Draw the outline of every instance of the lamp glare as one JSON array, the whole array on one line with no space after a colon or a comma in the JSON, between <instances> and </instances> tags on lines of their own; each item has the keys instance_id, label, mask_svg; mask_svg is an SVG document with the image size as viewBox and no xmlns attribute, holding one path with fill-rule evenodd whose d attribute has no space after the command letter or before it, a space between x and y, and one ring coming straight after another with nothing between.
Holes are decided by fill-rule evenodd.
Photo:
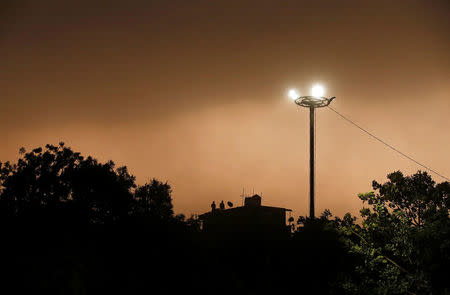
<instances>
[{"instance_id":1,"label":"lamp glare","mask_svg":"<svg viewBox=\"0 0 450 295\"><path fill-rule=\"evenodd\" d=\"M299 95L295 89L291 89L290 91L289 89L288 96L293 100L297 100L295 99L299 98Z\"/></svg>"},{"instance_id":2,"label":"lamp glare","mask_svg":"<svg viewBox=\"0 0 450 295\"><path fill-rule=\"evenodd\" d=\"M325 93L325 90L323 86L317 84L313 86L311 92L312 90L312 96L317 97L323 97Z\"/></svg>"}]
</instances>

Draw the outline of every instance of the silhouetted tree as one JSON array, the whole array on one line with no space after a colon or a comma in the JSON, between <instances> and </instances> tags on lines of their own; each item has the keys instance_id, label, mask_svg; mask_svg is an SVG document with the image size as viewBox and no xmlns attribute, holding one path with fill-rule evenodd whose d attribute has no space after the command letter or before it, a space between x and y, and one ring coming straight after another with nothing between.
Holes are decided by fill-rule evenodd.
<instances>
[{"instance_id":1,"label":"silhouetted tree","mask_svg":"<svg viewBox=\"0 0 450 295\"><path fill-rule=\"evenodd\" d=\"M44 148L37 148L28 153L22 148L17 163L0 163L0 225L2 229L2 239L8 243L0 243L0 271L3 275L0 293L11 286L19 293L55 294L118 293L136 294L151 293L162 293L172 280L188 283L191 277L181 275L182 265L188 265L190 260L188 253L190 233L196 231L194 220L187 222L182 214L174 216L170 185L154 179L149 183L136 188L134 176L129 174L126 167L116 168L112 161L102 163L91 157L84 157L61 143L57 146L48 145Z\"/></svg>"},{"instance_id":2,"label":"silhouetted tree","mask_svg":"<svg viewBox=\"0 0 450 295\"><path fill-rule=\"evenodd\" d=\"M171 193L172 191L170 185L167 183L163 183L153 178L150 182L143 185L137 187L134 193L134 200L135 200L132 214L135 216L145 216L154 218L169 219L174 217L173 207L172 202Z\"/></svg>"},{"instance_id":3,"label":"silhouetted tree","mask_svg":"<svg viewBox=\"0 0 450 295\"><path fill-rule=\"evenodd\" d=\"M197 215L191 215L186 221L188 228L195 232L199 232L201 229L201 224L200 220L199 220Z\"/></svg>"},{"instance_id":4,"label":"silhouetted tree","mask_svg":"<svg viewBox=\"0 0 450 295\"><path fill-rule=\"evenodd\" d=\"M368 207L361 210L362 224L356 223L356 218L347 213L342 219L334 216L327 209L317 219L299 217L296 229L291 218L287 219L293 230L292 234L273 237L269 235L231 235L226 240L220 235L208 235L201 231L201 223L196 216L186 217L182 214L174 215L170 185L155 179L141 186L136 186L135 177L129 174L126 167L116 168L112 161L102 163L91 157L84 157L61 143L57 146L50 145L27 152L22 147L17 163L0 163L0 225L5 243L0 243L1 269L8 274L5 280L22 293L65 293L69 291L83 293L176 293L175 286L182 286L186 293L204 284L204 293L277 294L299 289L310 289L316 294L447 294L450 289L446 273L450 267L450 186L448 182L436 184L427 173L420 172L406 177L400 172L390 173L386 183L373 182L373 191L358 196ZM216 286L223 286L223 281L230 282L222 289ZM183 271L186 264L190 267L189 272Z\"/></svg>"},{"instance_id":5,"label":"silhouetted tree","mask_svg":"<svg viewBox=\"0 0 450 295\"><path fill-rule=\"evenodd\" d=\"M126 167L120 167L116 169L113 162L101 163L91 157L84 158L80 153L72 151L61 142L58 146L46 145L45 149L37 148L28 153L21 149L21 156L16 164L5 163L0 165L0 211L3 217L28 217L42 214L46 216L75 217L80 221L95 223L113 222L127 216L132 204L132 190L135 186L134 182L135 178L129 174Z\"/></svg>"},{"instance_id":6,"label":"silhouetted tree","mask_svg":"<svg viewBox=\"0 0 450 295\"><path fill-rule=\"evenodd\" d=\"M346 281L347 288L357 294L446 294L450 289L445 274L450 266L450 234L449 203L450 187L448 181L436 185L428 174L420 171L413 175L404 177L401 172L397 171L388 175L388 182L380 184L374 180L373 185L374 191L357 196L370 207L361 209L361 215L363 219L361 226L354 224L348 215L342 220L336 220L340 224L340 228L348 237L349 251L360 257L354 276L354 280Z\"/></svg>"}]
</instances>

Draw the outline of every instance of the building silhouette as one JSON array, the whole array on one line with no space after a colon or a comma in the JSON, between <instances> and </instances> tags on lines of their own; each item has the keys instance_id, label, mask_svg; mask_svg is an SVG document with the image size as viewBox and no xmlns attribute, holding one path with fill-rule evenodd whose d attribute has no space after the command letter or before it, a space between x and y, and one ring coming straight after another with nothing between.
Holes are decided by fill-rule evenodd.
<instances>
[{"instance_id":1,"label":"building silhouette","mask_svg":"<svg viewBox=\"0 0 450 295\"><path fill-rule=\"evenodd\" d=\"M255 236L263 236L267 237L284 236L290 232L286 222L286 211L293 211L290 209L267 206L263 206L259 195L256 194L245 198L244 206L225 209L216 209L214 205L210 211L198 216L202 224L202 232L223 236L241 234Z\"/></svg>"}]
</instances>

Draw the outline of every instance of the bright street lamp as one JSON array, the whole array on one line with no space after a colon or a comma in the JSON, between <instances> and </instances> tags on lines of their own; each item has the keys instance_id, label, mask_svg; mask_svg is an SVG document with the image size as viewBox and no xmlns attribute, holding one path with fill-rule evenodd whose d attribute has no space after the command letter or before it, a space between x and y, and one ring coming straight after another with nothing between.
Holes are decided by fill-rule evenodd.
<instances>
[{"instance_id":1,"label":"bright street lamp","mask_svg":"<svg viewBox=\"0 0 450 295\"><path fill-rule=\"evenodd\" d=\"M288 93L288 95L292 100L296 100L300 95L298 93L295 89L290 89Z\"/></svg>"},{"instance_id":2,"label":"bright street lamp","mask_svg":"<svg viewBox=\"0 0 450 295\"><path fill-rule=\"evenodd\" d=\"M315 108L323 107L327 106L332 102L335 97L328 98L324 96L326 90L320 85L316 84L311 88L312 96L299 96L296 90L291 89L288 93L289 97L291 97L297 105L304 107L308 107L310 110L310 218L313 219L315 218L314 200L314 195L315 191L314 186L315 169L314 156L315 150L314 146L315 144L314 139L315 129L314 125L315 117Z\"/></svg>"},{"instance_id":3,"label":"bright street lamp","mask_svg":"<svg viewBox=\"0 0 450 295\"><path fill-rule=\"evenodd\" d=\"M324 88L323 87L323 86L317 84L313 86L311 90L312 94L312 96L317 97L323 97L325 92Z\"/></svg>"}]
</instances>

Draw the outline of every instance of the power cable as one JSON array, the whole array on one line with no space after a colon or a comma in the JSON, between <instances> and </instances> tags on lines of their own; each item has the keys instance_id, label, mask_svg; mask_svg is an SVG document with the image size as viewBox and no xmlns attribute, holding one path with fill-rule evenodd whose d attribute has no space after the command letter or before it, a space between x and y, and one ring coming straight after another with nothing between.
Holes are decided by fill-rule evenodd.
<instances>
[{"instance_id":1,"label":"power cable","mask_svg":"<svg viewBox=\"0 0 450 295\"><path fill-rule=\"evenodd\" d=\"M361 127L353 121L349 119L331 107L329 106L327 107L330 109L338 115L345 120L358 128L370 136L383 144L396 152L406 158L410 160L424 168L429 171L432 172L437 175L448 181L450 181L450 179L430 168L421 163L392 146L370 132Z\"/></svg>"}]
</instances>

